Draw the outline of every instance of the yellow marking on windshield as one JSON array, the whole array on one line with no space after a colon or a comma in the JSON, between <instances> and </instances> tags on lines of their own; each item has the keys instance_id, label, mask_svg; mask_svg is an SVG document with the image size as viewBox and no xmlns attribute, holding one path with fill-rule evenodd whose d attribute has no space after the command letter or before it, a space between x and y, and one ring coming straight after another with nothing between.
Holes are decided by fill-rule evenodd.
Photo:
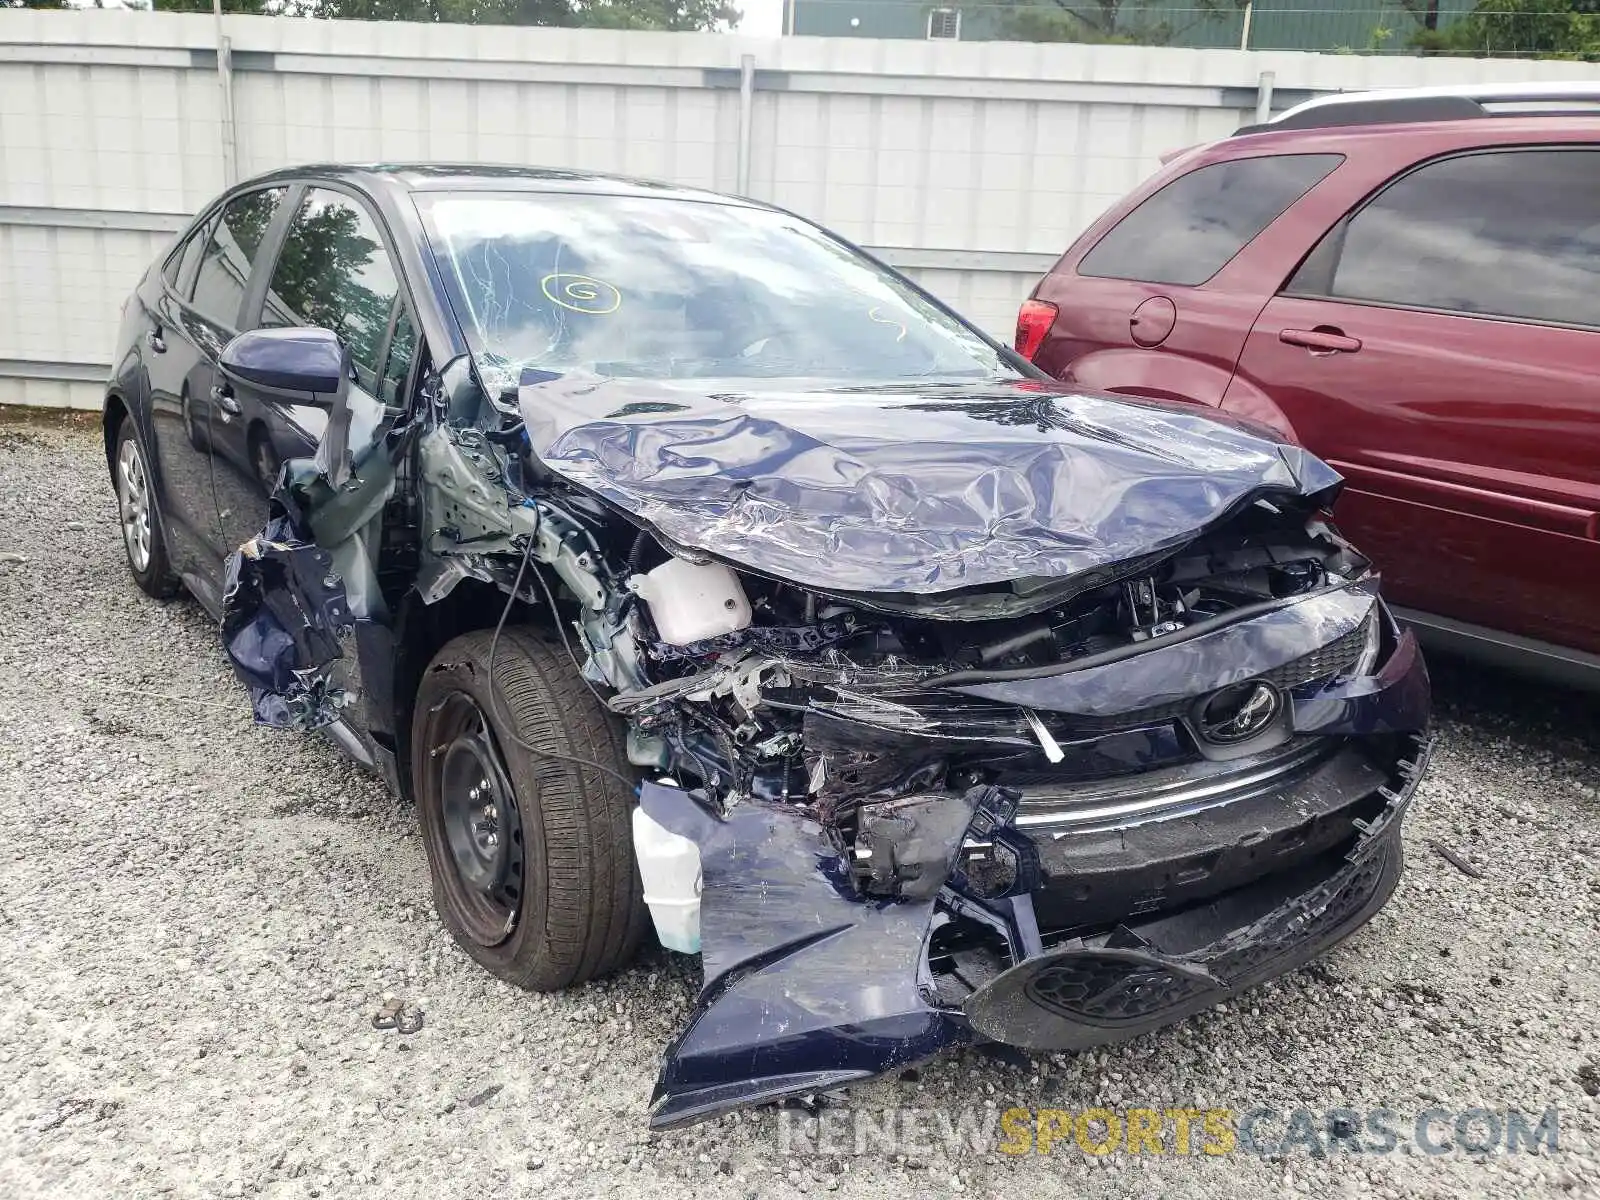
<instances>
[{"instance_id":1,"label":"yellow marking on windshield","mask_svg":"<svg viewBox=\"0 0 1600 1200\"><path fill-rule=\"evenodd\" d=\"M895 339L897 343L904 340L907 333L907 327L899 321L878 315L880 311L878 306L873 306L867 313L869 319L877 323L895 327L899 331Z\"/></svg>"},{"instance_id":2,"label":"yellow marking on windshield","mask_svg":"<svg viewBox=\"0 0 1600 1200\"><path fill-rule=\"evenodd\" d=\"M612 284L580 274L556 272L546 275L540 280L541 292L553 303L568 310L589 315L604 315L617 311L623 301L620 291Z\"/></svg>"}]
</instances>

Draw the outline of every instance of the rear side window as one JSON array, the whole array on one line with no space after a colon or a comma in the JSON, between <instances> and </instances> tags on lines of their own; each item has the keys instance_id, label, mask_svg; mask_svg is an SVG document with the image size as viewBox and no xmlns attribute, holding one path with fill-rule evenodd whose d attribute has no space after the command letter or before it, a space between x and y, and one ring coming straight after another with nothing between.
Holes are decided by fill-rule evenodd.
<instances>
[{"instance_id":1,"label":"rear side window","mask_svg":"<svg viewBox=\"0 0 1600 1200\"><path fill-rule=\"evenodd\" d=\"M277 207L286 193L286 188L276 187L243 194L232 199L225 207L201 259L195 281L192 304L201 314L222 325L231 327L236 323L254 262Z\"/></svg>"},{"instance_id":2,"label":"rear side window","mask_svg":"<svg viewBox=\"0 0 1600 1200\"><path fill-rule=\"evenodd\" d=\"M1600 150L1576 148L1484 152L1432 162L1398 179L1326 236L1289 283L1289 292L1457 313L1600 327Z\"/></svg>"},{"instance_id":3,"label":"rear side window","mask_svg":"<svg viewBox=\"0 0 1600 1200\"><path fill-rule=\"evenodd\" d=\"M1203 166L1169 183L1128 214L1090 250L1078 267L1079 275L1191 286L1206 282L1276 218L1344 160L1342 155L1284 155L1240 159Z\"/></svg>"},{"instance_id":4,"label":"rear side window","mask_svg":"<svg viewBox=\"0 0 1600 1200\"><path fill-rule=\"evenodd\" d=\"M331 190L313 189L308 191L288 230L272 276L261 321L264 326L319 326L336 332L349 348L358 383L371 395L380 393L380 357L400 286L395 269L371 214L353 198Z\"/></svg>"},{"instance_id":5,"label":"rear side window","mask_svg":"<svg viewBox=\"0 0 1600 1200\"><path fill-rule=\"evenodd\" d=\"M208 241L210 221L206 221L179 246L170 253L163 270L163 275L168 285L181 297L188 298L196 264Z\"/></svg>"}]
</instances>

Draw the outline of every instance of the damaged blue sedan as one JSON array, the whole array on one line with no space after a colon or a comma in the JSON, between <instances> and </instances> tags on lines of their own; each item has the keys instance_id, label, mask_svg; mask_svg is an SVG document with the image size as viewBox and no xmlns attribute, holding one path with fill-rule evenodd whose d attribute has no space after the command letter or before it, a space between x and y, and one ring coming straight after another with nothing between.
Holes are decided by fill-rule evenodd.
<instances>
[{"instance_id":1,"label":"damaged blue sedan","mask_svg":"<svg viewBox=\"0 0 1600 1200\"><path fill-rule=\"evenodd\" d=\"M658 1128L866 1079L967 1043L1070 1050L1148 1032L1301 965L1359 929L1392 894L1402 869L1400 825L1428 759L1429 690L1418 646L1385 609L1373 568L1328 521L1341 480L1327 465L1270 433L1184 404L1079 393L1049 380L900 275L811 223L753 201L573 172L422 166L292 169L238 185L198 218L129 298L104 416L107 453L133 577L152 596L186 589L213 613L260 722L327 735L417 806L439 915L463 950L497 976L533 990L562 989L626 965L647 933L704 963L698 1007L665 1058L649 1115Z\"/></svg>"}]
</instances>

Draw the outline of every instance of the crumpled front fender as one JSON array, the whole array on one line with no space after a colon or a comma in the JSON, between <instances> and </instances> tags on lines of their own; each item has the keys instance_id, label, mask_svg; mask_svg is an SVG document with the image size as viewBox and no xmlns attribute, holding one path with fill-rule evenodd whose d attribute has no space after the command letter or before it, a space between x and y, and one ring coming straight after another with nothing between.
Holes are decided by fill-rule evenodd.
<instances>
[{"instance_id":1,"label":"crumpled front fender","mask_svg":"<svg viewBox=\"0 0 1600 1200\"><path fill-rule=\"evenodd\" d=\"M819 824L790 807L748 799L717 818L680 788L645 782L639 797L646 815L699 845L702 865L701 912L705 983L687 1028L669 1049L651 1102L651 1127L664 1128L690 1123L737 1106L767 1102L856 1082L911 1064L972 1039L963 1018L930 1004L931 986L921 970L923 948L933 917L933 894L923 899L881 899L859 895L844 855ZM924 878L947 875L961 841L958 831L942 864L922 863Z\"/></svg>"},{"instance_id":2,"label":"crumpled front fender","mask_svg":"<svg viewBox=\"0 0 1600 1200\"><path fill-rule=\"evenodd\" d=\"M354 658L344 653L356 631L342 579L334 571L331 554L298 536L290 517L274 502L274 512L263 531L229 556L226 566L222 628L225 650L249 693L256 722L278 728L309 730L332 725L354 697L353 681L343 678L343 668Z\"/></svg>"}]
</instances>

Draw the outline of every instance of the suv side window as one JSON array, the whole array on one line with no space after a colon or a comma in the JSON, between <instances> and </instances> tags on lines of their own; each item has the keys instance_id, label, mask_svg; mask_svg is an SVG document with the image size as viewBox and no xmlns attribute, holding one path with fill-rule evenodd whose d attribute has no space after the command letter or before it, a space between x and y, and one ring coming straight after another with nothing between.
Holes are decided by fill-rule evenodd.
<instances>
[{"instance_id":1,"label":"suv side window","mask_svg":"<svg viewBox=\"0 0 1600 1200\"><path fill-rule=\"evenodd\" d=\"M1574 148L1479 152L1431 162L1400 177L1327 235L1289 282L1290 293L1456 313L1600 327L1600 149Z\"/></svg>"},{"instance_id":2,"label":"suv side window","mask_svg":"<svg viewBox=\"0 0 1600 1200\"><path fill-rule=\"evenodd\" d=\"M1093 246L1078 266L1079 275L1191 286L1206 282L1291 205L1343 162L1342 154L1303 154L1244 158L1202 166L1170 182L1128 214Z\"/></svg>"},{"instance_id":3,"label":"suv side window","mask_svg":"<svg viewBox=\"0 0 1600 1200\"><path fill-rule=\"evenodd\" d=\"M266 295L261 324L266 327L319 326L336 332L349 348L357 383L371 395L380 395L380 381L388 378L391 368L380 362L392 313L401 290L397 274L372 215L355 199L330 189L309 189L286 234ZM409 361L399 375L403 380Z\"/></svg>"},{"instance_id":4,"label":"suv side window","mask_svg":"<svg viewBox=\"0 0 1600 1200\"><path fill-rule=\"evenodd\" d=\"M230 200L224 208L201 258L193 292L192 305L203 315L222 326L233 327L238 322L241 306L255 258L278 205L288 190L281 186L245 193Z\"/></svg>"}]
</instances>

